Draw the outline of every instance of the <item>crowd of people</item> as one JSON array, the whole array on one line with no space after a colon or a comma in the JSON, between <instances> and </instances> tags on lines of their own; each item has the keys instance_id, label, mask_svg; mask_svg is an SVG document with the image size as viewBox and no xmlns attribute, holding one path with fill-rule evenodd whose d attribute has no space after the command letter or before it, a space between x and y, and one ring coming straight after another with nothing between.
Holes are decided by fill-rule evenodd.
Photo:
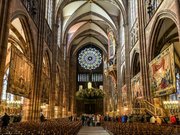
<instances>
[{"instance_id":1,"label":"crowd of people","mask_svg":"<svg viewBox=\"0 0 180 135\"><path fill-rule=\"evenodd\" d=\"M179 125L180 123L178 117L175 116L177 115L171 115L168 117L167 115L166 117L152 116L149 114L139 115L135 114L127 115L125 113L125 115L113 117L111 117L108 115L104 116L104 121L110 121L114 122L125 123L130 122L128 123L134 122L145 123L145 122L149 123L153 123L162 124L162 123L167 124L174 124Z\"/></svg>"},{"instance_id":2,"label":"crowd of people","mask_svg":"<svg viewBox=\"0 0 180 135\"><path fill-rule=\"evenodd\" d=\"M161 124L168 124L179 125L180 123L178 117L175 116L177 115L171 115L168 117L167 115L166 117L152 116L151 115L147 113L142 115L143 114L136 115L138 114L125 115L127 114L120 116L116 116L112 117L108 115L102 116L104 115L85 114L81 115L81 119L83 127L84 126L96 126L101 125L101 124L104 120L105 122L107 121L123 123L130 123L135 122L144 123Z\"/></svg>"},{"instance_id":3,"label":"crowd of people","mask_svg":"<svg viewBox=\"0 0 180 135\"><path fill-rule=\"evenodd\" d=\"M102 122L102 126L107 130L108 130L114 134L115 135L120 135L124 134L129 135L169 135L175 134L173 135L180 134L180 125L178 117L175 116L177 115L172 115L165 117L152 116L148 114L140 115L141 114L137 115L133 114L135 115L125 115L113 117L108 116L110 115L104 116L104 121Z\"/></svg>"},{"instance_id":4,"label":"crowd of people","mask_svg":"<svg viewBox=\"0 0 180 135\"><path fill-rule=\"evenodd\" d=\"M82 125L85 126L100 126L101 124L102 119L102 115L98 114L83 114L81 115Z\"/></svg>"},{"instance_id":5,"label":"crowd of people","mask_svg":"<svg viewBox=\"0 0 180 135\"><path fill-rule=\"evenodd\" d=\"M1 127L1 133L4 130L9 132L11 130L12 133L17 132L27 133L28 132L35 133L40 133L42 129L43 134L44 133L49 132L49 129L52 132L60 133L65 133L75 132L72 129L76 129L75 133L77 133L81 127L82 126L102 126L106 129L112 131L115 135L116 133L120 134L125 132L130 133L127 129L132 128L135 132L142 133L150 133L150 134L154 132L153 129L155 129L156 133L160 133L160 129L165 129L165 127L168 127L168 133L172 130L176 131L175 130L174 125L178 127L178 129L180 129L179 122L178 118L174 115L172 115L169 117L164 117L164 118L156 116L152 116L148 114L140 115L125 115L112 117L108 115L102 116L104 115L96 114L82 114L79 118L75 115L69 116L69 117L65 119L60 118L62 119L47 120L42 113L40 117L40 122L20 122L18 117L18 119L17 120L13 118L13 120L11 123L11 116L9 116L6 112L5 114L1 119L2 126ZM147 129L144 125L148 126L153 130L150 132L146 132L146 128ZM120 130L124 128L128 131L124 130ZM18 121L20 123L14 123ZM71 130L69 127L73 127ZM139 130L141 128L142 132ZM158 125L158 128L155 126Z\"/></svg>"},{"instance_id":6,"label":"crowd of people","mask_svg":"<svg viewBox=\"0 0 180 135\"><path fill-rule=\"evenodd\" d=\"M5 128L7 127L9 123L12 123L21 122L22 116L20 114L16 115L9 115L6 113L5 112L4 116L1 117L0 120L2 126L0 127Z\"/></svg>"},{"instance_id":7,"label":"crowd of people","mask_svg":"<svg viewBox=\"0 0 180 135\"><path fill-rule=\"evenodd\" d=\"M69 118L70 121L78 121L79 119L78 120L77 115L71 115Z\"/></svg>"}]
</instances>

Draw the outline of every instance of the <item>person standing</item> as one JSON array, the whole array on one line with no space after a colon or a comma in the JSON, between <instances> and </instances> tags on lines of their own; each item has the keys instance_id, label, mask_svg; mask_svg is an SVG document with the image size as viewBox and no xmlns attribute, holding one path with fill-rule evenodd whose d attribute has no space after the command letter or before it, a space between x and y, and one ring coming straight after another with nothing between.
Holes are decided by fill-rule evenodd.
<instances>
[{"instance_id":1,"label":"person standing","mask_svg":"<svg viewBox=\"0 0 180 135\"><path fill-rule=\"evenodd\" d=\"M9 115L6 113L5 114L2 118L2 128L6 128L8 126L10 119Z\"/></svg>"},{"instance_id":2,"label":"person standing","mask_svg":"<svg viewBox=\"0 0 180 135\"><path fill-rule=\"evenodd\" d=\"M162 122L161 117L160 119L158 115L156 119L158 125L159 123L161 126Z\"/></svg>"},{"instance_id":3,"label":"person standing","mask_svg":"<svg viewBox=\"0 0 180 135\"><path fill-rule=\"evenodd\" d=\"M45 116L42 114L41 113L40 120L42 122L46 121Z\"/></svg>"},{"instance_id":4,"label":"person standing","mask_svg":"<svg viewBox=\"0 0 180 135\"><path fill-rule=\"evenodd\" d=\"M153 115L150 119L150 123L156 124L154 123L156 123L156 119Z\"/></svg>"},{"instance_id":5,"label":"person standing","mask_svg":"<svg viewBox=\"0 0 180 135\"><path fill-rule=\"evenodd\" d=\"M176 117L174 115L170 115L170 120L171 124L176 124Z\"/></svg>"}]
</instances>

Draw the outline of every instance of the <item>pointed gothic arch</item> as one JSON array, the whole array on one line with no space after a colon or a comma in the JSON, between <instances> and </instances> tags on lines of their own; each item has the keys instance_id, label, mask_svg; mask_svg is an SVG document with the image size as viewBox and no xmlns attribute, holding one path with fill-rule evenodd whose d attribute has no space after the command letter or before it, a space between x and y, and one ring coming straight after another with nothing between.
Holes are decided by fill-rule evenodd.
<instances>
[{"instance_id":1,"label":"pointed gothic arch","mask_svg":"<svg viewBox=\"0 0 180 135\"><path fill-rule=\"evenodd\" d=\"M140 56L138 52L136 51L134 51L132 59L131 70L131 76L133 77L140 72Z\"/></svg>"},{"instance_id":2,"label":"pointed gothic arch","mask_svg":"<svg viewBox=\"0 0 180 135\"><path fill-rule=\"evenodd\" d=\"M180 36L179 30L180 32L180 28L178 24L178 20L174 13L172 11L166 10L164 11L162 11L157 14L156 18L152 27L151 34L149 42L148 53L149 58L148 59L149 62L159 53L165 43L164 44L159 46L160 47L156 46L158 45L158 41L157 37L159 36L160 31L162 31L162 30L162 26L165 21L166 20L170 20L175 24L173 24L171 29L168 29L171 30L175 28L177 28L177 34L170 38L177 37L178 37L178 41ZM163 27L165 30L166 28L167 27ZM166 35L161 35L164 36L168 36ZM168 30L166 31L168 32ZM166 34L168 34L167 32ZM166 42L168 42L167 40ZM158 49L156 48L158 47Z\"/></svg>"},{"instance_id":3,"label":"pointed gothic arch","mask_svg":"<svg viewBox=\"0 0 180 135\"><path fill-rule=\"evenodd\" d=\"M3 102L7 102L7 103L11 100L12 102L21 100L21 108L18 109L18 111L13 109L9 109L10 112L16 114L22 112L23 112L24 116L23 118L25 121L28 117L29 113L27 110L26 112L22 111L26 108L28 110L30 106L25 106L23 105L30 101L34 88L34 71L33 73L35 57L34 48L34 39L33 39L31 26L29 25L29 21L27 16L28 15L23 12L18 10L12 13L11 13L9 25L9 32L7 46L6 52L4 76L3 78L2 95ZM15 90L13 91L11 87L12 86L13 86ZM17 65L13 67L12 65ZM14 73L15 71L16 75Z\"/></svg>"}]
</instances>

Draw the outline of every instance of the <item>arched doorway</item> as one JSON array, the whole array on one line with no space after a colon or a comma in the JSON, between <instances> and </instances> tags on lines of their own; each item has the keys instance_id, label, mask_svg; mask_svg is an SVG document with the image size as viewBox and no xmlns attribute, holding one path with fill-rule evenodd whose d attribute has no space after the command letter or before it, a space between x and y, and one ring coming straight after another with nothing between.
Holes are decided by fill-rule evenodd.
<instances>
[{"instance_id":1,"label":"arched doorway","mask_svg":"<svg viewBox=\"0 0 180 135\"><path fill-rule=\"evenodd\" d=\"M133 56L135 57L133 57L132 66L132 75L133 77L139 73L140 71L140 62L139 53L137 52L135 52Z\"/></svg>"}]
</instances>

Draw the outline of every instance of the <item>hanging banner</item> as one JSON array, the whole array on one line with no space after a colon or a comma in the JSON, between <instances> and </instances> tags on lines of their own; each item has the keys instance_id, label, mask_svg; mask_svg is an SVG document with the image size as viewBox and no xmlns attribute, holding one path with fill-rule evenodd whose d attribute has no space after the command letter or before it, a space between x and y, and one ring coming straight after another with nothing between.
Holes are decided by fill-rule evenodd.
<instances>
[{"instance_id":1,"label":"hanging banner","mask_svg":"<svg viewBox=\"0 0 180 135\"><path fill-rule=\"evenodd\" d=\"M114 58L115 54L115 49L116 45L114 35L112 31L108 32L108 50L109 60Z\"/></svg>"},{"instance_id":2,"label":"hanging banner","mask_svg":"<svg viewBox=\"0 0 180 135\"><path fill-rule=\"evenodd\" d=\"M131 79L131 87L132 95L133 99L139 98L143 98L143 88L142 90L143 86L142 88L142 82L141 73L139 73Z\"/></svg>"},{"instance_id":3,"label":"hanging banner","mask_svg":"<svg viewBox=\"0 0 180 135\"><path fill-rule=\"evenodd\" d=\"M176 89L175 69L174 54L174 49L173 45L171 45L149 63L149 67L150 83L150 88L153 96L155 97L172 94L173 93L175 93Z\"/></svg>"},{"instance_id":4,"label":"hanging banner","mask_svg":"<svg viewBox=\"0 0 180 135\"><path fill-rule=\"evenodd\" d=\"M42 89L41 98L41 102L44 103L49 104L49 99L50 85L50 80L48 76L44 73L42 73L42 81L41 79L42 83L41 81L42 85Z\"/></svg>"},{"instance_id":5,"label":"hanging banner","mask_svg":"<svg viewBox=\"0 0 180 135\"><path fill-rule=\"evenodd\" d=\"M123 107L127 106L127 86L125 84L122 88L122 105Z\"/></svg>"},{"instance_id":6,"label":"hanging banner","mask_svg":"<svg viewBox=\"0 0 180 135\"><path fill-rule=\"evenodd\" d=\"M21 96L28 98L30 98L30 94L32 90L33 83L32 78L33 80L33 67L31 62L25 57L23 53L14 46L11 46L11 58L10 62L9 71L8 85L7 92L10 93Z\"/></svg>"}]
</instances>

